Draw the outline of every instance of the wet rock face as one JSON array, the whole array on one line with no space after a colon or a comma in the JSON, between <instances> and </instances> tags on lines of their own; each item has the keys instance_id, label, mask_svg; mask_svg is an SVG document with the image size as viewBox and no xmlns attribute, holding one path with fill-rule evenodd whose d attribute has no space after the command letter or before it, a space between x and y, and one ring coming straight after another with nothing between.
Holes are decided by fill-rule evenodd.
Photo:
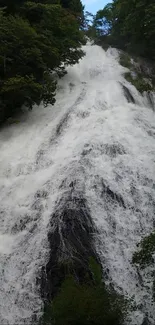
<instances>
[{"instance_id":1,"label":"wet rock face","mask_svg":"<svg viewBox=\"0 0 155 325\"><path fill-rule=\"evenodd\" d=\"M148 104L149 103L151 108L154 110L155 110L155 105L153 96L153 92L151 92L147 93Z\"/></svg>"},{"instance_id":2,"label":"wet rock face","mask_svg":"<svg viewBox=\"0 0 155 325\"><path fill-rule=\"evenodd\" d=\"M126 86L122 85L124 93L125 96L129 103L135 103L135 102L134 98L129 90Z\"/></svg>"},{"instance_id":3,"label":"wet rock face","mask_svg":"<svg viewBox=\"0 0 155 325\"><path fill-rule=\"evenodd\" d=\"M74 184L71 182L71 190L60 199L56 205L55 212L51 217L51 230L48 235L48 238L50 246L50 253L49 260L46 266L42 271L41 288L41 293L44 300L49 301L55 296L62 282L67 274L73 274L79 281L83 281L87 273L90 273L89 266L89 257L94 257L97 262L98 260L94 247L92 239L95 230L86 201L82 194L74 190Z\"/></svg>"}]
</instances>

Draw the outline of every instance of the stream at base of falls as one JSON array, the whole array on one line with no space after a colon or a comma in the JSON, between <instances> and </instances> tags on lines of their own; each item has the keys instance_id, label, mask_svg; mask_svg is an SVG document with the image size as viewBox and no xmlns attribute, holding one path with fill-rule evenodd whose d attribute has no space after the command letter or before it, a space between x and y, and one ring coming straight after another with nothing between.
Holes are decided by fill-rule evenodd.
<instances>
[{"instance_id":1,"label":"stream at base of falls","mask_svg":"<svg viewBox=\"0 0 155 325\"><path fill-rule=\"evenodd\" d=\"M37 279L42 269L48 262L50 254L50 248L48 234L56 231L59 238L59 247L53 246L57 254L68 254L70 245L69 240L64 234L64 228L79 224L82 230L83 224L92 221L94 229L93 234L94 245L103 267L106 277L107 284L112 283L117 290L135 301L137 307L126 324L141 325L146 315L151 325L155 325L155 307L152 297L152 279L146 270L139 274L136 267L132 264L132 257L137 248L137 244L154 229L155 221L154 217L155 201L155 114L146 97L139 94L135 87L126 81L123 74L127 69L119 65L118 51L110 47L106 53L101 47L89 44L84 47L86 55L77 65L68 68L68 74L58 82L58 87L56 104L45 108L41 105L22 115L19 123L3 127L0 132L0 290L0 325L31 324L35 314L36 320L40 318L43 304ZM77 213L80 204L84 205L85 213ZM64 218L69 210L77 212Z\"/></svg>"}]
</instances>

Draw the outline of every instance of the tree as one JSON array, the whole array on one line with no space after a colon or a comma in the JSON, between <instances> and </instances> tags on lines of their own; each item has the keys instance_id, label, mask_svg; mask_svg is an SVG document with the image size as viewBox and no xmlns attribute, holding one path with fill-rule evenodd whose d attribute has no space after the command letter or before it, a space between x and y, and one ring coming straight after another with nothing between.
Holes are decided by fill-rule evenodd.
<instances>
[{"instance_id":1,"label":"tree","mask_svg":"<svg viewBox=\"0 0 155 325\"><path fill-rule=\"evenodd\" d=\"M105 6L103 10L99 10L96 15L93 24L98 31L99 36L100 34L103 35L103 34L106 35L110 33L114 20L113 9L113 5L110 3Z\"/></svg>"},{"instance_id":2,"label":"tree","mask_svg":"<svg viewBox=\"0 0 155 325\"><path fill-rule=\"evenodd\" d=\"M53 104L53 98L55 91L55 83L51 80L49 87L52 91L48 102L47 100L47 83L44 77L43 81L43 77L46 67L43 59L41 46L39 49L38 36L36 32L29 24L21 18L12 16L6 17L1 15L0 24L0 81L1 85L0 94L1 108L2 106L0 117L1 121L6 117L10 116L24 104L31 109L34 103L39 104L42 99L45 104L49 102Z\"/></svg>"},{"instance_id":3,"label":"tree","mask_svg":"<svg viewBox=\"0 0 155 325\"><path fill-rule=\"evenodd\" d=\"M56 84L52 79L52 72L57 71L59 76L65 75L65 65L70 64L75 64L84 54L80 47L85 43L84 34L80 29L80 25L76 13L61 7L59 0L35 0L30 2L25 0L15 0L14 2L6 0L4 9L4 1L0 0L0 5L2 9L0 12L0 79L1 86L0 95L1 108L0 113L0 122L10 116L24 104L31 108L34 103L39 104L41 100L45 105L54 103Z\"/></svg>"},{"instance_id":4,"label":"tree","mask_svg":"<svg viewBox=\"0 0 155 325\"><path fill-rule=\"evenodd\" d=\"M80 14L84 14L83 13L84 6L83 6L81 1L79 0L60 0L60 2L62 6L63 7L71 10L72 12Z\"/></svg>"},{"instance_id":5,"label":"tree","mask_svg":"<svg viewBox=\"0 0 155 325\"><path fill-rule=\"evenodd\" d=\"M112 40L114 45L141 55L146 56L150 58L155 58L155 5L154 0L117 0L113 0L112 4L108 4L104 9L97 12L94 22L95 26L100 29L100 34L109 35L109 39Z\"/></svg>"}]
</instances>

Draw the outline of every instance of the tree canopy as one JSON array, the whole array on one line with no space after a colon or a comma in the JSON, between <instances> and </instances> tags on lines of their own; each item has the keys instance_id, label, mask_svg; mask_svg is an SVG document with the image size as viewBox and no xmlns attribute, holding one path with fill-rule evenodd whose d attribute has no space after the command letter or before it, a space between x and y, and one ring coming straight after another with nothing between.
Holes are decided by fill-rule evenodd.
<instances>
[{"instance_id":1,"label":"tree canopy","mask_svg":"<svg viewBox=\"0 0 155 325\"><path fill-rule=\"evenodd\" d=\"M75 64L84 54L80 47L85 43L84 35L80 27L83 14L83 7L80 0L72 0L68 1L62 0L33 0L29 1L25 0L0 0L0 96L0 122L13 115L23 104L31 108L35 103L39 104L42 100L45 105L54 103L55 99L56 82L52 79L52 72L56 70L61 77L64 73L64 66L68 64Z\"/></svg>"},{"instance_id":2,"label":"tree canopy","mask_svg":"<svg viewBox=\"0 0 155 325\"><path fill-rule=\"evenodd\" d=\"M94 22L94 26L96 29L97 35L108 35L111 42L116 46L120 47L124 49L131 50L138 54L154 59L155 57L155 4L154 0L113 0L113 2L107 5L102 9L98 11L95 17Z\"/></svg>"}]
</instances>

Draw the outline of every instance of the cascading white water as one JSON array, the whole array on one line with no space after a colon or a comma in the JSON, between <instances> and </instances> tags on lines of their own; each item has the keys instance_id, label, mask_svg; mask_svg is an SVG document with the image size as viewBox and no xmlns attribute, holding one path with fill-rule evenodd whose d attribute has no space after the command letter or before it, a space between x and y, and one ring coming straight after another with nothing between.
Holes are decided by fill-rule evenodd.
<instances>
[{"instance_id":1,"label":"cascading white water","mask_svg":"<svg viewBox=\"0 0 155 325\"><path fill-rule=\"evenodd\" d=\"M141 96L134 87L124 79L123 74L125 70L118 62L118 54L116 50L110 48L106 53L99 47L88 44L85 48L86 55L77 65L68 68L68 73L59 83L58 88L57 101L54 107L35 107L31 113L23 115L19 123L2 128L0 135L0 201L0 324L29 324L34 315L40 317L42 302L36 282L37 276L42 265L46 263L49 251L49 246L47 238L51 216L54 211L55 203L63 194L61 184L65 179L65 187L67 192L70 182L76 180L80 191L84 193L94 222L98 231L94 239L96 247L108 276L107 282L112 282L116 289L122 290L128 297L134 296L138 309L127 323L138 325L142 323L144 312L148 313L151 323L155 322L154 308L151 298L151 285L147 276L144 282L139 281L136 269L131 262L132 256L136 249L136 244L153 229L153 211L155 200L155 124L154 113L147 103L146 99ZM125 97L122 84L127 87L135 100L136 104L129 103Z\"/></svg>"}]
</instances>

